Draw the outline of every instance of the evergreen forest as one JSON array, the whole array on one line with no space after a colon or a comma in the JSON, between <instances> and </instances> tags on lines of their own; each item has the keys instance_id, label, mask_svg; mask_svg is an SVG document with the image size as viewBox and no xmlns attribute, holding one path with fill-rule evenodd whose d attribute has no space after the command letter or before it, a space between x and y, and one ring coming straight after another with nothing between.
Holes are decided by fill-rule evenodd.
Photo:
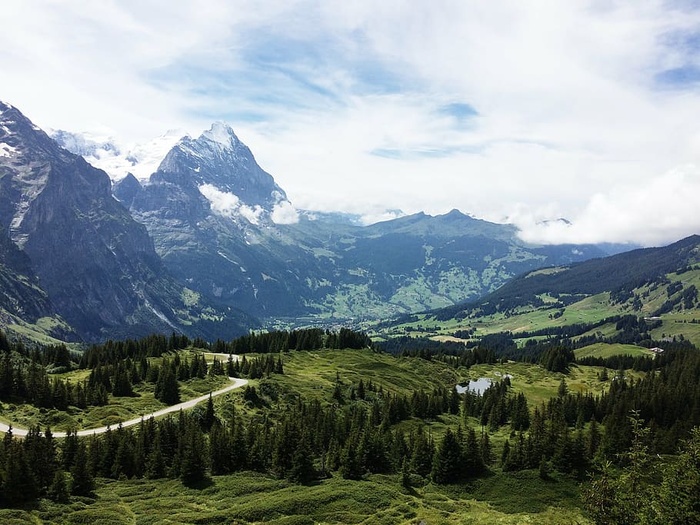
<instances>
[{"instance_id":1,"label":"evergreen forest","mask_svg":"<svg viewBox=\"0 0 700 525\"><path fill-rule=\"evenodd\" d=\"M344 329L338 332L310 329L253 334L229 341L206 342L176 335L108 342L76 352L64 346L29 346L0 334L0 399L5 409L13 405L34 405L44 411L74 411L121 402L149 393L164 406L180 403L182 384L207 377L246 377L250 383L230 394L160 418L145 418L130 428L117 424L103 433L79 436L76 429L66 429L59 438L49 426L30 425L25 435L16 437L11 426L0 443L0 500L5 508L40 516L47 505L57 515L75 503L100 508L100 487L113 483L175 481L186 490L204 491L229 476L259 475L310 490L338 479L362 485L379 479L391 484L398 494L414 494L427 490L463 491L471 496L496 478L502 484L526 474L528 482L567 492L562 504L592 523L700 523L700 353L689 341L658 356L631 359L620 356L577 360L572 348L560 343L530 345L519 363L558 381L549 396L536 398L525 388L517 388L518 378L505 375L480 392L469 390L459 393L454 383L476 368L509 364L502 346L485 344L456 353L453 347L407 350L392 356L373 344L365 334ZM432 375L419 385L400 384L410 376L393 377L381 371L394 365ZM569 384L582 369L602 387L587 391ZM315 359L328 360L323 382L303 363ZM210 522L229 522L225 511Z\"/></svg>"}]
</instances>

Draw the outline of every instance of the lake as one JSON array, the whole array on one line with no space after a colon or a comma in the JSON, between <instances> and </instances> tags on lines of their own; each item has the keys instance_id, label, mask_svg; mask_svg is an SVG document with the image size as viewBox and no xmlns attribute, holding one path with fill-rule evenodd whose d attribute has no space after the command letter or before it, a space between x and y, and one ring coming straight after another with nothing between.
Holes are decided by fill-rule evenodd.
<instances>
[{"instance_id":1,"label":"lake","mask_svg":"<svg viewBox=\"0 0 700 525\"><path fill-rule=\"evenodd\" d=\"M469 391L479 394L483 394L492 384L493 380L489 378L477 378L479 379L469 381L468 384L464 385L459 384L455 387L458 393L462 394ZM509 374L505 374L503 377L511 378L512 376ZM498 372L497 375L501 375Z\"/></svg>"}]
</instances>

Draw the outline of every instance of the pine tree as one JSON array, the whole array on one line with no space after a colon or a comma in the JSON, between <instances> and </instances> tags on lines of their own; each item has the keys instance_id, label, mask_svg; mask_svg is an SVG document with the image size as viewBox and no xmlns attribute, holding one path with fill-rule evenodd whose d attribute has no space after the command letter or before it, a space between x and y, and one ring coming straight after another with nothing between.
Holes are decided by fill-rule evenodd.
<instances>
[{"instance_id":1,"label":"pine tree","mask_svg":"<svg viewBox=\"0 0 700 525\"><path fill-rule=\"evenodd\" d=\"M64 438L61 449L62 466L64 470L69 471L74 463L78 447L78 442L77 433L69 430Z\"/></svg>"},{"instance_id":2,"label":"pine tree","mask_svg":"<svg viewBox=\"0 0 700 525\"><path fill-rule=\"evenodd\" d=\"M492 464L493 458L493 454L489 436L488 432L483 432L482 435L480 445L480 452L483 465L487 467Z\"/></svg>"},{"instance_id":3,"label":"pine tree","mask_svg":"<svg viewBox=\"0 0 700 525\"><path fill-rule=\"evenodd\" d=\"M364 380L360 379L357 389L357 398L361 400L364 400L366 396L365 386L363 381Z\"/></svg>"},{"instance_id":4,"label":"pine tree","mask_svg":"<svg viewBox=\"0 0 700 525\"><path fill-rule=\"evenodd\" d=\"M404 458L401 467L401 483L402 487L407 488L411 488L411 479L410 475L409 462L407 458Z\"/></svg>"},{"instance_id":5,"label":"pine tree","mask_svg":"<svg viewBox=\"0 0 700 525\"><path fill-rule=\"evenodd\" d=\"M558 390L558 395L559 397L563 397L567 395L568 393L568 386L565 379L563 378L562 378L559 385Z\"/></svg>"},{"instance_id":6,"label":"pine tree","mask_svg":"<svg viewBox=\"0 0 700 525\"><path fill-rule=\"evenodd\" d=\"M68 485L65 472L59 469L55 471L54 477L48 491L49 498L58 503L66 503L69 499Z\"/></svg>"},{"instance_id":7,"label":"pine tree","mask_svg":"<svg viewBox=\"0 0 700 525\"><path fill-rule=\"evenodd\" d=\"M481 474L484 469L484 464L479 445L474 429L469 428L465 433L461 446L462 457L463 475L469 477L475 477Z\"/></svg>"},{"instance_id":8,"label":"pine tree","mask_svg":"<svg viewBox=\"0 0 700 525\"><path fill-rule=\"evenodd\" d=\"M12 506L22 502L31 500L36 496L38 492L34 476L30 469L24 453L24 449L21 443L13 439L8 447L6 445L5 456L3 492L4 499L8 504Z\"/></svg>"},{"instance_id":9,"label":"pine tree","mask_svg":"<svg viewBox=\"0 0 700 525\"><path fill-rule=\"evenodd\" d=\"M341 476L345 479L360 480L364 474L364 467L362 457L364 452L361 448L362 439L356 435L352 435L347 441L345 446L342 451L340 459L340 470Z\"/></svg>"},{"instance_id":10,"label":"pine tree","mask_svg":"<svg viewBox=\"0 0 700 525\"><path fill-rule=\"evenodd\" d=\"M180 456L180 478L185 485L190 486L196 485L206 479L206 466L205 462L206 452L205 448L204 437L200 429L193 424L188 423L181 444L179 456Z\"/></svg>"},{"instance_id":11,"label":"pine tree","mask_svg":"<svg viewBox=\"0 0 700 525\"><path fill-rule=\"evenodd\" d=\"M166 467L161 448L159 436L157 437L153 447L147 457L145 470L145 474L148 479L157 479L165 477L166 473Z\"/></svg>"},{"instance_id":12,"label":"pine tree","mask_svg":"<svg viewBox=\"0 0 700 525\"><path fill-rule=\"evenodd\" d=\"M682 446L679 456L664 469L664 476L662 484L657 494L658 504L652 506L656 523L667 523L700 524L700 426L692 430L690 438Z\"/></svg>"},{"instance_id":13,"label":"pine tree","mask_svg":"<svg viewBox=\"0 0 700 525\"><path fill-rule=\"evenodd\" d=\"M433 463L431 475L433 482L440 484L456 483L461 477L460 467L462 456L462 451L459 443L454 433L448 428L435 453Z\"/></svg>"},{"instance_id":14,"label":"pine tree","mask_svg":"<svg viewBox=\"0 0 700 525\"><path fill-rule=\"evenodd\" d=\"M505 470L506 466L508 463L511 451L510 443L508 439L506 439L503 446L500 463L502 468Z\"/></svg>"},{"instance_id":15,"label":"pine tree","mask_svg":"<svg viewBox=\"0 0 700 525\"><path fill-rule=\"evenodd\" d=\"M434 448L433 444L425 434L421 426L418 431L413 440L413 447L410 462L410 470L423 477L427 477L431 472L434 453Z\"/></svg>"},{"instance_id":16,"label":"pine tree","mask_svg":"<svg viewBox=\"0 0 700 525\"><path fill-rule=\"evenodd\" d=\"M129 377L129 372L124 364L121 362L117 364L113 384L112 395L116 397L126 397L133 396L133 390L130 378Z\"/></svg>"},{"instance_id":17,"label":"pine tree","mask_svg":"<svg viewBox=\"0 0 700 525\"><path fill-rule=\"evenodd\" d=\"M311 482L316 476L316 472L314 467L312 453L308 443L308 439L305 434L299 441L293 456L291 467L289 473L289 479L294 482L304 484Z\"/></svg>"},{"instance_id":18,"label":"pine tree","mask_svg":"<svg viewBox=\"0 0 700 525\"><path fill-rule=\"evenodd\" d=\"M87 461L87 455L84 443L81 440L78 444L73 467L71 469L72 482L71 483L71 494L79 496L90 496L94 490L95 486L95 482L93 477L88 468Z\"/></svg>"},{"instance_id":19,"label":"pine tree","mask_svg":"<svg viewBox=\"0 0 700 525\"><path fill-rule=\"evenodd\" d=\"M179 384L176 376L171 367L164 364L161 368L155 388L154 396L160 401L168 405L173 405L180 402Z\"/></svg>"},{"instance_id":20,"label":"pine tree","mask_svg":"<svg viewBox=\"0 0 700 525\"><path fill-rule=\"evenodd\" d=\"M207 403L201 422L202 429L206 432L210 431L216 420L212 396L210 393Z\"/></svg>"}]
</instances>

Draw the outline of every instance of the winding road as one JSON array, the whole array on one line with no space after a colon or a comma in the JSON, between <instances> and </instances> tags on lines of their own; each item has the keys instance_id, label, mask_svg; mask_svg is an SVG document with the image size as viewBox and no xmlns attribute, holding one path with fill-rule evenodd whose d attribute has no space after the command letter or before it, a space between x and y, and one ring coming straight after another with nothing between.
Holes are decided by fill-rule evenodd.
<instances>
[{"instance_id":1,"label":"winding road","mask_svg":"<svg viewBox=\"0 0 700 525\"><path fill-rule=\"evenodd\" d=\"M215 397L244 386L248 384L248 380L244 379L228 377L233 383L223 388L187 401L172 405L156 411L127 421L121 422L121 427L127 427L139 424L143 420L149 419L191 408L200 403L207 400L210 396ZM16 426L0 422L0 432L7 433L11 427L13 436L25 437L28 433L28 429L21 428ZM109 428L114 428L114 425L109 425L96 428L81 430L77 431L77 435L82 437L105 433ZM52 432L53 437L60 438L66 437L66 432ZM207 356L220 357L228 358L230 354L220 354L206 353ZM233 359L239 359L238 355L232 355Z\"/></svg>"}]
</instances>

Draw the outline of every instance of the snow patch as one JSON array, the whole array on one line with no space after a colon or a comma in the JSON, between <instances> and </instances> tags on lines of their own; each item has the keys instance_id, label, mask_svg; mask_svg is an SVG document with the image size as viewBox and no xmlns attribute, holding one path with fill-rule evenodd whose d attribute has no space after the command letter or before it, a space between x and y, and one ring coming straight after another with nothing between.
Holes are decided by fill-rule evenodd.
<instances>
[{"instance_id":1,"label":"snow patch","mask_svg":"<svg viewBox=\"0 0 700 525\"><path fill-rule=\"evenodd\" d=\"M111 179L116 182L131 173L141 182L147 181L151 174L157 171L160 164L169 151L182 139L189 136L186 132L180 129L173 129L150 141L140 144L121 144L110 137L106 137L88 133L75 133L63 131L53 131L49 134L64 147L73 153L80 155L88 162L94 166L107 172Z\"/></svg>"},{"instance_id":2,"label":"snow patch","mask_svg":"<svg viewBox=\"0 0 700 525\"><path fill-rule=\"evenodd\" d=\"M13 153L17 153L17 149L10 145L5 143L0 143L0 157L11 157Z\"/></svg>"},{"instance_id":3,"label":"snow patch","mask_svg":"<svg viewBox=\"0 0 700 525\"><path fill-rule=\"evenodd\" d=\"M233 145L236 138L235 134L229 126L223 122L218 121L213 123L210 129L202 133L199 139L205 139L216 143L225 148L227 148Z\"/></svg>"},{"instance_id":4,"label":"snow patch","mask_svg":"<svg viewBox=\"0 0 700 525\"><path fill-rule=\"evenodd\" d=\"M240 264L229 257L221 251L218 251L217 254L226 260L235 265L240 267Z\"/></svg>"},{"instance_id":5,"label":"snow patch","mask_svg":"<svg viewBox=\"0 0 700 525\"><path fill-rule=\"evenodd\" d=\"M20 199L15 208L15 212L10 222L9 228L10 232L10 236L21 249L26 241L26 235L20 235L19 230L25 216L31 204L46 186L48 179L48 169L44 169L36 173L29 167L22 169L15 174L15 180L19 183L20 193Z\"/></svg>"},{"instance_id":6,"label":"snow patch","mask_svg":"<svg viewBox=\"0 0 700 525\"><path fill-rule=\"evenodd\" d=\"M175 330L177 330L177 328L163 313L158 310L144 297L144 306L158 317L162 321Z\"/></svg>"}]
</instances>

